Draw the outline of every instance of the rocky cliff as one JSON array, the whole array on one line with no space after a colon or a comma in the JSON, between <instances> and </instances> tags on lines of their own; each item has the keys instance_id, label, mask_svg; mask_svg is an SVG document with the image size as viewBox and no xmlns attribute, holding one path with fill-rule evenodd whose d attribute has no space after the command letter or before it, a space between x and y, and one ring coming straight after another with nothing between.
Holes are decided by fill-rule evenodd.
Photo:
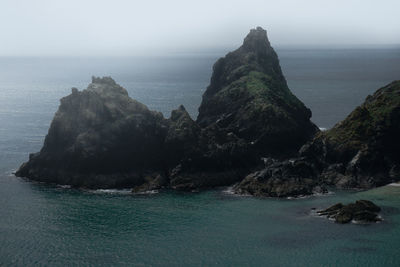
<instances>
[{"instance_id":1,"label":"rocky cliff","mask_svg":"<svg viewBox=\"0 0 400 267\"><path fill-rule=\"evenodd\" d=\"M144 105L130 98L126 90L117 84L110 77L98 78L93 77L92 82L85 90L81 91L73 88L71 94L63 98L51 124L42 149L39 153L31 154L28 162L22 165L15 175L22 176L41 181L89 187L120 187L129 186L141 182L141 174L149 170L163 170L163 143L168 130L168 121L164 119L161 113L151 111Z\"/></svg>"},{"instance_id":2,"label":"rocky cliff","mask_svg":"<svg viewBox=\"0 0 400 267\"><path fill-rule=\"evenodd\" d=\"M255 151L261 155L273 155L279 157L295 152L318 131L317 127L310 121L311 111L295 96L291 92L282 73L278 58L267 37L266 31L260 27L251 30L245 39L241 47L221 58L214 65L210 84L203 96L197 120L200 126L205 127L215 125L227 132L232 132L237 136L254 145Z\"/></svg>"},{"instance_id":3,"label":"rocky cliff","mask_svg":"<svg viewBox=\"0 0 400 267\"><path fill-rule=\"evenodd\" d=\"M192 138L187 151L191 151L171 173L171 186L175 188L193 189L193 188L228 185L241 180L251 170L261 163L260 157L273 155L278 158L284 158L296 152L302 144L311 139L318 130L316 126L310 121L311 113L289 90L279 64L278 57L268 41L266 31L259 27L251 30L244 40L242 46L218 60L214 65L210 84L204 94L199 110L196 127L190 122L191 127L197 131L197 138Z\"/></svg>"},{"instance_id":4,"label":"rocky cliff","mask_svg":"<svg viewBox=\"0 0 400 267\"><path fill-rule=\"evenodd\" d=\"M82 91L73 88L71 94L63 98L52 122L41 151L30 155L29 160L21 166L15 175L46 182L93 188L111 188L132 187L135 192L169 187L174 189L189 190L235 184L235 192L263 196L286 197L326 192L325 185L331 185L344 188L368 188L381 185L400 178L400 143L397 139L400 134L400 82L395 82L378 90L344 120L328 131L320 132L310 120L311 112L289 90L279 64L278 57L270 45L265 30L258 28L250 31L241 47L216 61L209 86L204 94L197 120L192 119L183 106L173 111L167 120L161 113L149 110L146 106L129 97L127 91L109 77L92 78L92 83Z\"/></svg>"},{"instance_id":5,"label":"rocky cliff","mask_svg":"<svg viewBox=\"0 0 400 267\"><path fill-rule=\"evenodd\" d=\"M400 81L395 81L379 89L372 95L368 96L363 104L358 107L344 120L335 125L332 129L319 133L313 141L305 146L300 152L304 156L315 162L319 162L323 167L321 178L326 184L331 184L343 188L370 188L386 184L392 181L400 179L400 143L398 139L400 135Z\"/></svg>"},{"instance_id":6,"label":"rocky cliff","mask_svg":"<svg viewBox=\"0 0 400 267\"><path fill-rule=\"evenodd\" d=\"M215 63L210 85L204 94L197 121L193 120L182 106L172 112L170 119L165 119L160 113L151 111L144 105L130 98L125 90L109 77L93 78L88 88L82 91L73 88L70 95L61 99L61 104L52 122L43 147L39 153L31 154L28 162L23 164L16 174L35 180L86 187L134 187L136 191L153 189L168 186L178 189L190 190L208 187L232 184L240 180L260 163L260 156L273 155L282 158L297 150L301 144L310 139L317 130L314 124L310 122L311 112L289 90L279 65L279 61L267 38L265 30L258 28L250 31L240 48L220 59Z\"/></svg>"},{"instance_id":7,"label":"rocky cliff","mask_svg":"<svg viewBox=\"0 0 400 267\"><path fill-rule=\"evenodd\" d=\"M324 186L331 186L339 188L358 189L366 189L384 185L396 181L400 181L400 143L398 139L400 135L400 81L396 81L378 90L372 95L367 97L364 103L358 107L344 120L335 125L332 129L318 133L314 139L306 144L300 149L297 157L283 161L268 159L265 168L249 175L235 187L236 192L263 196L298 195L304 195L325 191Z\"/></svg>"}]
</instances>

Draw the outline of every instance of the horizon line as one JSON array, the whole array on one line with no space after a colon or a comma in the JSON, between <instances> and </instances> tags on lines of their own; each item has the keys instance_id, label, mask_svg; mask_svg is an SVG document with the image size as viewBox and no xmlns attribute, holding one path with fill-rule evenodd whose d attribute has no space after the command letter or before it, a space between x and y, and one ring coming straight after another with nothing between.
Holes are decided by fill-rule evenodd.
<instances>
[{"instance_id":1,"label":"horizon line","mask_svg":"<svg viewBox=\"0 0 400 267\"><path fill-rule=\"evenodd\" d=\"M232 51L238 48L238 46L233 45L231 46L208 46L176 49L166 48L154 49L153 52L138 48L135 52L126 50L118 52L112 52L111 50L99 51L95 53L85 52L69 52L61 53L63 52L45 53L23 53L15 54L17 53L1 54L0 52L0 57L4 58L8 57L12 58L25 57L160 57L177 56L214 55L212 54L218 55ZM400 49L400 44L386 43L388 44L316 44L277 44L271 46L276 50L346 50L390 49Z\"/></svg>"}]
</instances>

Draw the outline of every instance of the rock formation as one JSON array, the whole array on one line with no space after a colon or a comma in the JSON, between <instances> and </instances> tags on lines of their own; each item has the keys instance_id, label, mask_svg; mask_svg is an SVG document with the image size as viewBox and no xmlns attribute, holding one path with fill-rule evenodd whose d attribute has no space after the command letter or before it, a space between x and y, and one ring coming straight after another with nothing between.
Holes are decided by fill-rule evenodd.
<instances>
[{"instance_id":1,"label":"rock formation","mask_svg":"<svg viewBox=\"0 0 400 267\"><path fill-rule=\"evenodd\" d=\"M132 187L134 192L158 189L166 187L184 190L196 190L202 188L229 185L239 182L234 188L237 193L279 197L297 196L326 191L325 185L349 188L368 188L399 179L400 162L399 158L400 144L397 139L400 134L400 82L395 82L379 90L345 119L329 131L320 132L310 120L311 111L289 91L279 64L278 58L267 38L266 31L259 27L250 31L241 47L215 62L210 84L203 96L198 118L194 121L182 105L172 112L169 119L165 119L161 113L149 110L146 106L129 97L127 91L109 77L93 78L88 88L82 91L73 88L71 94L63 98L52 122L41 151L30 155L29 160L21 166L16 175L39 181L93 188L111 188Z\"/></svg>"},{"instance_id":2,"label":"rock formation","mask_svg":"<svg viewBox=\"0 0 400 267\"><path fill-rule=\"evenodd\" d=\"M238 137L253 145L255 150L259 155L280 157L289 155L295 152L319 130L310 120L311 112L289 89L280 67L278 57L268 41L266 31L258 26L256 29L252 29L245 39L242 46L236 50L219 59L214 65L210 84L203 96L198 115L197 122L203 127L215 125L227 132L232 132Z\"/></svg>"},{"instance_id":3,"label":"rock formation","mask_svg":"<svg viewBox=\"0 0 400 267\"><path fill-rule=\"evenodd\" d=\"M41 181L88 187L123 187L141 183L142 173L152 170L158 171L163 170L163 142L168 130L168 123L163 117L161 113L151 111L144 105L130 98L126 90L117 84L110 77L98 78L93 77L92 82L87 89L80 92L74 88L69 96L62 98L60 106L53 119L43 147L39 153L31 154L28 162L21 166L15 175Z\"/></svg>"},{"instance_id":4,"label":"rock formation","mask_svg":"<svg viewBox=\"0 0 400 267\"><path fill-rule=\"evenodd\" d=\"M252 173L247 176L238 184L234 188L235 191L240 194L249 194L257 196L270 197L296 197L318 193L326 193L327 191L324 186L319 183L318 178L318 174L313 165L301 158L291 160L277 161L270 158L265 159L266 167L260 171Z\"/></svg>"},{"instance_id":5,"label":"rock formation","mask_svg":"<svg viewBox=\"0 0 400 267\"><path fill-rule=\"evenodd\" d=\"M303 146L299 151L297 157L282 161L274 161L263 169L248 176L234 188L237 193L249 193L254 195L271 196L301 195L310 194L316 191L325 191L324 186L332 186L337 188L356 189L367 189L383 185L400 180L400 143L397 139L400 135L400 81L396 81L376 91L372 96L368 96L365 102L354 110L346 119L338 123L330 130L318 133L314 139Z\"/></svg>"},{"instance_id":6,"label":"rock formation","mask_svg":"<svg viewBox=\"0 0 400 267\"><path fill-rule=\"evenodd\" d=\"M144 105L130 98L125 90L109 77L93 78L88 88L80 92L75 88L69 96L61 98L61 104L53 120L43 147L39 153L32 154L28 162L22 165L16 174L36 180L87 187L134 187L134 191L158 189L167 186L174 188L187 190L232 184L240 180L260 163L260 155L273 155L282 158L298 149L301 144L310 139L317 129L309 120L311 113L289 90L280 68L277 56L269 43L265 30L258 28L250 32L239 49L218 60L215 65L210 85L204 95L197 122L192 120L183 106L173 111L169 119L165 119L160 113L151 111Z\"/></svg>"},{"instance_id":7,"label":"rock formation","mask_svg":"<svg viewBox=\"0 0 400 267\"><path fill-rule=\"evenodd\" d=\"M189 122L190 127L196 130L198 138L190 138L198 144L195 152L191 141L188 150L191 154L187 153L181 162L171 173L171 184L172 188L191 189L227 185L241 180L251 170L261 162L259 157L272 155L279 158L284 158L297 150L319 130L310 120L311 112L306 106L292 94L288 88L280 67L278 58L267 38L266 31L259 27L250 31L240 48L219 59L214 65L210 84L203 96L197 121L199 127L195 127L193 122Z\"/></svg>"},{"instance_id":8,"label":"rock formation","mask_svg":"<svg viewBox=\"0 0 400 267\"><path fill-rule=\"evenodd\" d=\"M358 222L374 222L381 221L377 213L382 209L376 205L372 202L367 200L359 200L354 203L351 203L347 205L343 205L342 203L338 203L324 210L317 211L318 216L325 216L328 218L334 219L336 223L342 223L340 224L348 223L353 221Z\"/></svg>"},{"instance_id":9,"label":"rock formation","mask_svg":"<svg viewBox=\"0 0 400 267\"><path fill-rule=\"evenodd\" d=\"M312 162L321 169L321 180L326 184L342 188L359 188L366 189L387 184L400 179L400 143L398 139L400 135L400 81L396 81L376 91L372 96L368 96L363 104L358 107L344 120L327 131L318 133L314 140L306 145L300 150L300 154Z\"/></svg>"}]
</instances>

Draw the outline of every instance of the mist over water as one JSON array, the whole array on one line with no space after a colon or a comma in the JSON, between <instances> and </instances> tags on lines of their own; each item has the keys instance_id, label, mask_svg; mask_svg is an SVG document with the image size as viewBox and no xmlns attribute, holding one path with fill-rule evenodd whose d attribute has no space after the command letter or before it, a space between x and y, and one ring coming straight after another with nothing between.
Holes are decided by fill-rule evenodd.
<instances>
[{"instance_id":1,"label":"mist over water","mask_svg":"<svg viewBox=\"0 0 400 267\"><path fill-rule=\"evenodd\" d=\"M10 173L26 160L29 153L39 151L61 97L70 94L71 87L86 88L93 76L111 76L128 91L130 96L169 117L170 112L181 104L185 106L192 117L196 118L202 94L209 83L213 64L220 55L214 53L210 55L188 55L184 56L83 58L0 57L0 265L20 266L45 264L55 266L78 265L162 265L171 263L182 265L259 265L288 266L292 265L315 266L334 264L346 266L399 266L398 247L400 240L400 187L386 187L359 193L338 192L332 195L296 200L263 199L238 197L216 190L193 194L170 192L140 196L110 191L86 191L43 185L16 178ZM277 53L290 90L313 111L312 120L320 127L328 128L344 118L371 93L395 79L400 79L400 49L277 49ZM384 221L376 225L336 225L329 221L311 216L310 209L325 207L340 201L347 202L366 197L382 206Z\"/></svg>"}]
</instances>

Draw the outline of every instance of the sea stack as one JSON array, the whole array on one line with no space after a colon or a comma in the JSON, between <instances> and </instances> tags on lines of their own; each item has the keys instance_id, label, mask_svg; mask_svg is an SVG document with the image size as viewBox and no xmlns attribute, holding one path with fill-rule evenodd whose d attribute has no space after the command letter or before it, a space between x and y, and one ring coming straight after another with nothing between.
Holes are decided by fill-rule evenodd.
<instances>
[{"instance_id":1,"label":"sea stack","mask_svg":"<svg viewBox=\"0 0 400 267\"><path fill-rule=\"evenodd\" d=\"M59 108L54 117L44 143L43 147L39 153L31 154L28 162L21 166L15 175L26 177L35 180L46 182L93 188L126 187L142 183L143 173L152 170L161 170L163 158L162 147L168 129L167 122L159 112L150 111L146 106L130 98L126 90L109 77L99 78L93 77L92 82L85 90L79 91L74 88L71 94L61 99Z\"/></svg>"},{"instance_id":2,"label":"sea stack","mask_svg":"<svg viewBox=\"0 0 400 267\"><path fill-rule=\"evenodd\" d=\"M262 164L261 157L273 156L279 159L286 158L294 153L318 131L317 127L310 121L311 111L290 92L280 67L278 58L268 40L266 31L259 27L250 31L241 47L215 62L210 84L204 94L196 122L191 118L183 106L173 111L169 119L164 118L161 113L149 110L146 106L129 97L126 90L109 77L98 78L94 77L87 89L80 91L73 87L71 94L61 99L61 104L52 122L43 147L39 153L31 154L28 162L21 166L16 175L44 182L73 185L79 187L102 188L133 187L135 192L166 187L183 190L193 190L218 186L231 185L242 180L248 174L258 169ZM307 192L314 187L313 183L306 182L303 189L295 189L289 186L291 191L279 192L277 196L288 195Z\"/></svg>"},{"instance_id":3,"label":"sea stack","mask_svg":"<svg viewBox=\"0 0 400 267\"><path fill-rule=\"evenodd\" d=\"M283 157L294 153L319 130L310 120L312 112L290 91L280 66L278 57L267 38L267 32L260 27L251 30L244 40L242 46L217 61L214 65L210 84L203 96L202 102L199 108L199 114L197 120L200 126L205 127L216 125L227 132L231 132L254 146L256 152L263 156Z\"/></svg>"}]
</instances>

